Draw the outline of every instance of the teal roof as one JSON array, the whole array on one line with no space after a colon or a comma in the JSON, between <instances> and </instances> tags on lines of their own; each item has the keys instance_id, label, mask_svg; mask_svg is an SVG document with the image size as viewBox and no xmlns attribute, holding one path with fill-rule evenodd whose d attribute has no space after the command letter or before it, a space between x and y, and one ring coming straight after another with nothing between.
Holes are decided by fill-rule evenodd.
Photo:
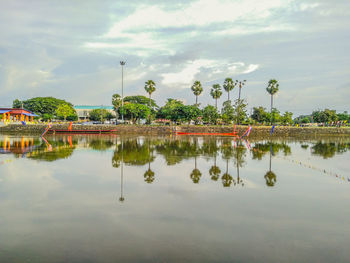
<instances>
[{"instance_id":1,"label":"teal roof","mask_svg":"<svg viewBox=\"0 0 350 263\"><path fill-rule=\"evenodd\" d=\"M85 105L78 105L74 106L74 109L84 109L82 110L86 109L87 110L99 109L103 108L101 109L113 110L113 106L109 106L101 105L97 106Z\"/></svg>"}]
</instances>

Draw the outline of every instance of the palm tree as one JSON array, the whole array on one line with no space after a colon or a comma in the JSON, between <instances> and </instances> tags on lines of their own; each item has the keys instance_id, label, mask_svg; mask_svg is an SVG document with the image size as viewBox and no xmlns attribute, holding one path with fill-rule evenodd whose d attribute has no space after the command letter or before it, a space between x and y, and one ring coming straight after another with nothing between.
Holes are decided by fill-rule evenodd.
<instances>
[{"instance_id":1,"label":"palm tree","mask_svg":"<svg viewBox=\"0 0 350 263\"><path fill-rule=\"evenodd\" d=\"M144 87L146 91L149 95L149 108L151 108L151 95L156 89L156 85L154 81L152 80L147 80L149 81L145 82L145 87ZM152 115L149 115L149 124L150 122L150 116Z\"/></svg>"},{"instance_id":2,"label":"palm tree","mask_svg":"<svg viewBox=\"0 0 350 263\"><path fill-rule=\"evenodd\" d=\"M228 101L230 100L230 96L229 92L234 89L236 83L234 82L233 82L232 78L226 78L223 85L224 90L228 93Z\"/></svg>"},{"instance_id":3,"label":"palm tree","mask_svg":"<svg viewBox=\"0 0 350 263\"><path fill-rule=\"evenodd\" d=\"M266 88L267 92L271 95L271 124L272 126L273 115L272 117L273 100L273 95L277 93L279 89L279 85L277 80L273 79L271 79L268 83L268 87Z\"/></svg>"},{"instance_id":4,"label":"palm tree","mask_svg":"<svg viewBox=\"0 0 350 263\"><path fill-rule=\"evenodd\" d=\"M246 82L246 80L240 81L236 80L236 84L235 82L236 86L238 83L239 87L239 95L238 100L240 101L241 94L241 90L242 86L244 86Z\"/></svg>"},{"instance_id":5,"label":"palm tree","mask_svg":"<svg viewBox=\"0 0 350 263\"><path fill-rule=\"evenodd\" d=\"M203 91L202 85L201 85L200 81L195 81L193 85L191 87L191 91L192 89L193 93L196 97L196 105L198 105L198 97Z\"/></svg>"},{"instance_id":6,"label":"palm tree","mask_svg":"<svg viewBox=\"0 0 350 263\"><path fill-rule=\"evenodd\" d=\"M221 86L218 84L214 84L212 87L211 91L210 92L210 93L214 100L215 99L216 101L215 106L217 110L217 101L221 96L222 95Z\"/></svg>"}]
</instances>

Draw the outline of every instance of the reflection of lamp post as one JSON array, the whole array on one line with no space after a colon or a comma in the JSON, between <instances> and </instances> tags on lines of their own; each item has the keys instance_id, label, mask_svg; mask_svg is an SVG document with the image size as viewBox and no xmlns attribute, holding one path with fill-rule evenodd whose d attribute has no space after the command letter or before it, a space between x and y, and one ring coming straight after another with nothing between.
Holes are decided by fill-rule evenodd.
<instances>
[{"instance_id":1,"label":"reflection of lamp post","mask_svg":"<svg viewBox=\"0 0 350 263\"><path fill-rule=\"evenodd\" d=\"M120 202L122 202L126 199L123 196L123 138L121 142L122 146L122 153L121 168L121 195L119 199Z\"/></svg>"},{"instance_id":2,"label":"reflection of lamp post","mask_svg":"<svg viewBox=\"0 0 350 263\"><path fill-rule=\"evenodd\" d=\"M123 110L124 111L123 107L124 103L123 102L123 68L126 63L125 61L120 61L120 65L122 66L122 121L124 124L124 114Z\"/></svg>"}]
</instances>

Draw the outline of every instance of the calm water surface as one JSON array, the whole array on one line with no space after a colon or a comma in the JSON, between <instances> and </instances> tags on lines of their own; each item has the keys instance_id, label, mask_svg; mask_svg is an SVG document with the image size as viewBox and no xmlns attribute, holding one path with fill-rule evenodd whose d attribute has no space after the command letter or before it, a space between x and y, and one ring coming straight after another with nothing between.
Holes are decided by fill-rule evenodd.
<instances>
[{"instance_id":1,"label":"calm water surface","mask_svg":"<svg viewBox=\"0 0 350 263\"><path fill-rule=\"evenodd\" d=\"M350 139L342 138L311 140L273 140L235 141L231 138L171 137L68 136L49 136L44 140L38 137L21 137L0 135L0 262L350 262Z\"/></svg>"}]
</instances>

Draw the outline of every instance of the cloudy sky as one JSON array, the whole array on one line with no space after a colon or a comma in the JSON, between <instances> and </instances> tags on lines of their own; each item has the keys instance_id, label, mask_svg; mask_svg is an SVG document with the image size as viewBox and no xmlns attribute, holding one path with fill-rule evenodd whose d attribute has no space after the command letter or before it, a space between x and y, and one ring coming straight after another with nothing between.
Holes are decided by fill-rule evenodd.
<instances>
[{"instance_id":1,"label":"cloudy sky","mask_svg":"<svg viewBox=\"0 0 350 263\"><path fill-rule=\"evenodd\" d=\"M269 106L269 97L265 89L269 79L274 78L280 82L280 90L275 100L276 107L282 111L290 110L296 114L309 113L314 109L334 108L340 111L349 110L350 86L350 0L344 0L180 0L117 1L99 0L55 1L39 0L0 0L0 106L11 106L13 99L26 99L38 96L52 96L65 99L77 105L85 104L92 105L111 104L111 94L121 93L121 71L120 60L126 60L125 73L125 95L145 94L143 83L149 79L156 81L157 89L153 96L159 105L163 105L167 98L178 98L191 105L196 101L190 89L195 80L201 80L204 90L199 99L202 106L215 103L209 94L211 86L216 83L222 84L226 77L248 81L241 94L247 100L249 109L255 106ZM239 92L236 88L230 96L236 98ZM220 100L220 104L228 98L225 92Z\"/></svg>"}]
</instances>

